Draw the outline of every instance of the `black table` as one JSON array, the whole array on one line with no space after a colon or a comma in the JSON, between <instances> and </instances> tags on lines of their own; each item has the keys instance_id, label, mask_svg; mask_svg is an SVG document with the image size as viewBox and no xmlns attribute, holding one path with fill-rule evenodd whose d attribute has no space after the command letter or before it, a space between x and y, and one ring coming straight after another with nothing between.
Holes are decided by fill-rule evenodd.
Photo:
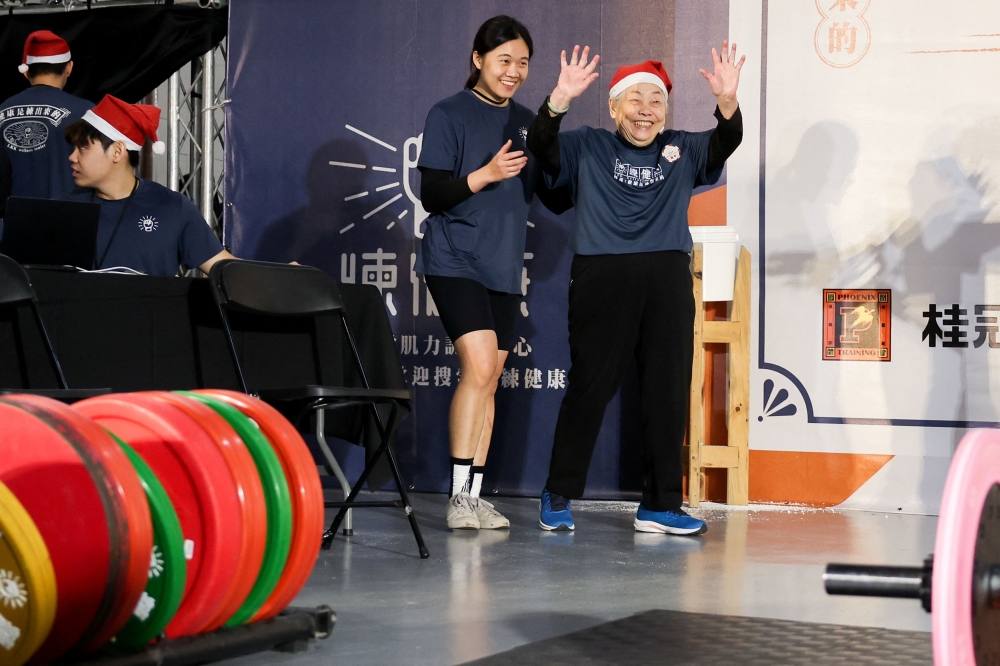
<instances>
[{"instance_id":1,"label":"black table","mask_svg":"<svg viewBox=\"0 0 1000 666\"><path fill-rule=\"evenodd\" d=\"M28 272L40 303L41 314L71 388L111 388L114 392L206 388L241 390L207 280L33 270ZM249 388L279 388L315 384L363 386L337 316L323 317L317 322L319 361L316 369L311 322L291 318L269 323L243 314L230 317ZM341 288L350 327L372 387L406 388L390 325L378 290L374 286L343 284ZM57 378L44 351L37 328L27 308L0 309L0 388L58 388ZM332 412L327 417L327 432L351 441L368 444L374 439L358 414L344 414L337 419ZM304 433L311 430L308 423L299 424Z\"/></svg>"}]
</instances>

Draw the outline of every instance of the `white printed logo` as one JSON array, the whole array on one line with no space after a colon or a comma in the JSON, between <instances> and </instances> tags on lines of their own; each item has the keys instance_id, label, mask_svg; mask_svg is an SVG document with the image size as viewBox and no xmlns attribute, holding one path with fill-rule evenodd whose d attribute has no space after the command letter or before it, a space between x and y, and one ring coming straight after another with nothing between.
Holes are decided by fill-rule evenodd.
<instances>
[{"instance_id":1,"label":"white printed logo","mask_svg":"<svg viewBox=\"0 0 1000 666\"><path fill-rule=\"evenodd\" d=\"M520 127L518 131L519 136L523 139L522 140L526 141L528 130L526 127Z\"/></svg>"},{"instance_id":2,"label":"white printed logo","mask_svg":"<svg viewBox=\"0 0 1000 666\"><path fill-rule=\"evenodd\" d=\"M0 614L0 645L8 651L13 650L17 641L21 634L21 630Z\"/></svg>"},{"instance_id":3,"label":"white printed logo","mask_svg":"<svg viewBox=\"0 0 1000 666\"><path fill-rule=\"evenodd\" d=\"M165 564L163 556L158 546L154 544L152 549L148 578L157 578L163 573Z\"/></svg>"},{"instance_id":4,"label":"white printed logo","mask_svg":"<svg viewBox=\"0 0 1000 666\"><path fill-rule=\"evenodd\" d=\"M658 164L656 167L637 167L628 163L624 163L617 159L614 169L614 179L627 185L643 188L665 179L662 170Z\"/></svg>"},{"instance_id":5,"label":"white printed logo","mask_svg":"<svg viewBox=\"0 0 1000 666\"><path fill-rule=\"evenodd\" d=\"M158 228L158 223L154 217L150 216L143 216L139 221L139 226L140 230L150 233L154 231Z\"/></svg>"},{"instance_id":6,"label":"white printed logo","mask_svg":"<svg viewBox=\"0 0 1000 666\"><path fill-rule=\"evenodd\" d=\"M671 145L666 145L661 153L665 160L671 163L677 161L680 157L681 153L679 148L675 146Z\"/></svg>"},{"instance_id":7,"label":"white printed logo","mask_svg":"<svg viewBox=\"0 0 1000 666\"><path fill-rule=\"evenodd\" d=\"M49 134L49 126L58 127L63 120L71 114L68 109L44 105L34 106L20 105L0 110L0 126L3 126L3 138L9 150L22 153L30 153L45 147Z\"/></svg>"},{"instance_id":8,"label":"white printed logo","mask_svg":"<svg viewBox=\"0 0 1000 666\"><path fill-rule=\"evenodd\" d=\"M5 607L20 608L24 606L28 600L27 590L20 577L13 573L4 569L0 569L0 599Z\"/></svg>"},{"instance_id":9,"label":"white printed logo","mask_svg":"<svg viewBox=\"0 0 1000 666\"><path fill-rule=\"evenodd\" d=\"M44 123L36 120L25 120L10 124L3 131L4 140L12 150L19 152L32 152L45 146L48 136L48 130Z\"/></svg>"},{"instance_id":10,"label":"white printed logo","mask_svg":"<svg viewBox=\"0 0 1000 666\"><path fill-rule=\"evenodd\" d=\"M195 542L189 538L184 541L184 554L186 560L192 560L194 556Z\"/></svg>"},{"instance_id":11,"label":"white printed logo","mask_svg":"<svg viewBox=\"0 0 1000 666\"><path fill-rule=\"evenodd\" d=\"M133 613L139 620L144 622L147 621L156 604L155 599L143 591L142 595Z\"/></svg>"}]
</instances>

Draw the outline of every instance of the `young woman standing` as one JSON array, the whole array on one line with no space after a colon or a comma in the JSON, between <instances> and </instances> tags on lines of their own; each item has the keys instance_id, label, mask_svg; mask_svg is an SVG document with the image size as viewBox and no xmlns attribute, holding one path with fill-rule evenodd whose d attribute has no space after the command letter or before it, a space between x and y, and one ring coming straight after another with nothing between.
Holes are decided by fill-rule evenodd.
<instances>
[{"instance_id":1,"label":"young woman standing","mask_svg":"<svg viewBox=\"0 0 1000 666\"><path fill-rule=\"evenodd\" d=\"M511 99L527 77L533 48L527 28L509 16L497 16L485 21L476 34L471 55L470 76L463 91L434 105L426 120L418 168L422 174L421 202L430 214L414 270L424 275L445 328L458 354L462 373L452 401L449 420L452 473L451 495L447 510L447 524L454 529L508 529L509 521L478 495L493 429L494 396L514 335L519 306L528 210L542 173L527 151L525 141L534 113ZM554 210L559 204L545 197L542 202Z\"/></svg>"}]
</instances>

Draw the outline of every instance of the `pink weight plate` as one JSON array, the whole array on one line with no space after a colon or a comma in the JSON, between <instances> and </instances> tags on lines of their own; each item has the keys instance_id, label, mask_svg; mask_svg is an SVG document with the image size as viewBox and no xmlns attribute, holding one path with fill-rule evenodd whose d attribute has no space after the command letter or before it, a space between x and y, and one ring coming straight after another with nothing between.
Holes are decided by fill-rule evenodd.
<instances>
[{"instance_id":1,"label":"pink weight plate","mask_svg":"<svg viewBox=\"0 0 1000 666\"><path fill-rule=\"evenodd\" d=\"M936 666L976 666L976 618L973 611L973 586L978 578L976 568L977 547L980 543L981 519L998 520L995 485L1000 484L1000 430L971 430L962 440L951 462L940 509L936 536L932 583L932 618L934 662ZM985 532L994 532L995 528L991 524ZM984 504L990 514L984 516ZM979 645L980 652L987 646Z\"/></svg>"}]
</instances>

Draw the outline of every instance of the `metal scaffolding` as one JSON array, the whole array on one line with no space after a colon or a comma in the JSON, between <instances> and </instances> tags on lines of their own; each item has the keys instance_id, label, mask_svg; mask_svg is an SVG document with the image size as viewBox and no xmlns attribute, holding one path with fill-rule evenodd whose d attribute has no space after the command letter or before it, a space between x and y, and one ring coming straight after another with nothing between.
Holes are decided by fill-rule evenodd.
<instances>
[{"instance_id":1,"label":"metal scaffolding","mask_svg":"<svg viewBox=\"0 0 1000 666\"><path fill-rule=\"evenodd\" d=\"M186 195L196 204L211 227L220 233L224 198L224 143L226 91L226 39L218 47L193 61L171 76L167 83L167 186ZM82 11L97 7L164 4L166 0L0 0L0 7L21 14L41 14L57 12ZM229 0L168 0L166 4L191 5L207 8L227 7ZM157 103L155 91L147 102Z\"/></svg>"},{"instance_id":2,"label":"metal scaffolding","mask_svg":"<svg viewBox=\"0 0 1000 666\"><path fill-rule=\"evenodd\" d=\"M170 77L167 88L168 161L167 186L171 189L183 193L196 203L210 226L218 232L221 228L224 202L224 142L225 120L224 105L228 103L225 76L226 54L226 39L217 48L192 62Z\"/></svg>"}]
</instances>

